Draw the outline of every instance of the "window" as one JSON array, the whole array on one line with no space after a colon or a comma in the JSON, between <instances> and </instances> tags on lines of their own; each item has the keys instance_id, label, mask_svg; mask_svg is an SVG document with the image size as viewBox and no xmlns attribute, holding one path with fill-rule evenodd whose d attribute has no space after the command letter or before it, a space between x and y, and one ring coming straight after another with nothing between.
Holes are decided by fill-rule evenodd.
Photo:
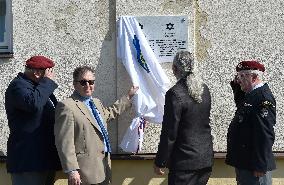
<instances>
[{"instance_id":1,"label":"window","mask_svg":"<svg viewBox=\"0 0 284 185\"><path fill-rule=\"evenodd\" d=\"M11 0L0 0L0 57L1 55L2 54L12 54L12 11Z\"/></svg>"}]
</instances>

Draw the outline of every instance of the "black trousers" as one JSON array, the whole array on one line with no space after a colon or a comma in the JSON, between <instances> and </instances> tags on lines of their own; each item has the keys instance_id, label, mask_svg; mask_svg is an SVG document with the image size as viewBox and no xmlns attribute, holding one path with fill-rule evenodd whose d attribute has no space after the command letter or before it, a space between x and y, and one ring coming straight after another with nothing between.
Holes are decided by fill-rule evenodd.
<instances>
[{"instance_id":1,"label":"black trousers","mask_svg":"<svg viewBox=\"0 0 284 185\"><path fill-rule=\"evenodd\" d=\"M213 167L207 167L209 168L205 168L197 170L184 170L180 171L174 170L169 170L168 179L168 185L206 185L208 181L211 174L212 168Z\"/></svg>"},{"instance_id":2,"label":"black trousers","mask_svg":"<svg viewBox=\"0 0 284 185\"><path fill-rule=\"evenodd\" d=\"M53 185L55 181L55 176L56 172L54 171L45 171L43 172L30 172L16 173L12 173L11 175L12 185Z\"/></svg>"}]
</instances>

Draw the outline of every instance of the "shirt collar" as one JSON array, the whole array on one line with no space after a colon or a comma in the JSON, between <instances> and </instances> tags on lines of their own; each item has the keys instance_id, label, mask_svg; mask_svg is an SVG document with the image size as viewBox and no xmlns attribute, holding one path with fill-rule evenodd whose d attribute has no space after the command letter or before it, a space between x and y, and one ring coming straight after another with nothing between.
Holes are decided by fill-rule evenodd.
<instances>
[{"instance_id":1,"label":"shirt collar","mask_svg":"<svg viewBox=\"0 0 284 185\"><path fill-rule=\"evenodd\" d=\"M252 90L254 90L258 88L263 86L264 84L265 83L260 83L255 86L254 87Z\"/></svg>"},{"instance_id":2,"label":"shirt collar","mask_svg":"<svg viewBox=\"0 0 284 185\"><path fill-rule=\"evenodd\" d=\"M88 102L91 98L91 96L85 96L87 97L81 96L75 89L74 93L77 97L78 95L78 99L83 102Z\"/></svg>"}]
</instances>

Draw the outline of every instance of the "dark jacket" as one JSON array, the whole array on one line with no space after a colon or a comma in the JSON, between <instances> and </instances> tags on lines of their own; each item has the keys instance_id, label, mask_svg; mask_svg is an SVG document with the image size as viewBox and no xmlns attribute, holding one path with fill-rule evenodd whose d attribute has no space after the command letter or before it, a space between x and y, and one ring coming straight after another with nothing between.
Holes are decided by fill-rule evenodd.
<instances>
[{"instance_id":1,"label":"dark jacket","mask_svg":"<svg viewBox=\"0 0 284 185\"><path fill-rule=\"evenodd\" d=\"M167 167L171 170L196 170L212 166L213 160L213 148L211 132L211 128L209 124L210 120L211 99L208 87L204 83L204 92L202 96L202 103L195 102L189 95L185 79L181 79L177 84L167 91L165 99L165 107L159 146L155 161L156 166L161 167Z\"/></svg>"},{"instance_id":2,"label":"dark jacket","mask_svg":"<svg viewBox=\"0 0 284 185\"><path fill-rule=\"evenodd\" d=\"M241 101L237 103L241 105L237 109L235 116L230 124L227 136L227 150L226 163L237 168L262 172L270 171L276 168L275 161L272 150L272 146L275 139L275 135L273 126L276 124L276 102L267 84L264 84L263 86L256 89L249 93L247 93L241 98L236 98Z\"/></svg>"},{"instance_id":3,"label":"dark jacket","mask_svg":"<svg viewBox=\"0 0 284 185\"><path fill-rule=\"evenodd\" d=\"M57 88L57 84L48 78L43 77L38 84L26 78L23 73L19 73L17 77L10 82L5 94L5 105L10 131L7 146L7 171L12 173L51 170L60 170L60 163L55 145L53 128L54 126L55 107L58 102L52 92Z\"/></svg>"}]
</instances>

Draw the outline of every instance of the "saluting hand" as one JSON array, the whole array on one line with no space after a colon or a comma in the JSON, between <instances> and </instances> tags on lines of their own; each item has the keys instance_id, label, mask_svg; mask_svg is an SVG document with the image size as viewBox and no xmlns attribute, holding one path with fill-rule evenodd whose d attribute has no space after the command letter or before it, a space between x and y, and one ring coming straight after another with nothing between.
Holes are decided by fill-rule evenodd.
<instances>
[{"instance_id":1,"label":"saluting hand","mask_svg":"<svg viewBox=\"0 0 284 185\"><path fill-rule=\"evenodd\" d=\"M46 77L52 79L54 78L54 72L52 68L48 68L44 70L46 71L45 72L44 77Z\"/></svg>"}]
</instances>

